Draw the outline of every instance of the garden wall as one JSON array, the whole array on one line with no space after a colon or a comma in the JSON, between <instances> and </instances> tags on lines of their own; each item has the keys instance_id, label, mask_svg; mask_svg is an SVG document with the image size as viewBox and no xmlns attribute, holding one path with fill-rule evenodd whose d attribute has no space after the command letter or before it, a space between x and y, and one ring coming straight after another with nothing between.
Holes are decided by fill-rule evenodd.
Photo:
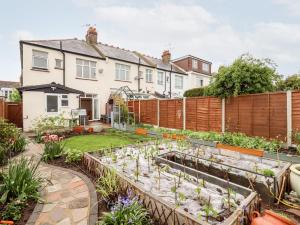
<instances>
[{"instance_id":1,"label":"garden wall","mask_svg":"<svg viewBox=\"0 0 300 225\"><path fill-rule=\"evenodd\" d=\"M196 131L237 132L241 132L251 136L259 136L267 138L277 138L281 140L286 141L290 144L293 132L300 131L300 91L289 92L280 92L244 95L236 97L231 97L225 100L213 97L195 97L179 99L166 99L137 100L129 103L136 105L132 109L135 113L136 117L136 121L148 124L157 125L161 127L181 129L187 129Z\"/></svg>"}]
</instances>

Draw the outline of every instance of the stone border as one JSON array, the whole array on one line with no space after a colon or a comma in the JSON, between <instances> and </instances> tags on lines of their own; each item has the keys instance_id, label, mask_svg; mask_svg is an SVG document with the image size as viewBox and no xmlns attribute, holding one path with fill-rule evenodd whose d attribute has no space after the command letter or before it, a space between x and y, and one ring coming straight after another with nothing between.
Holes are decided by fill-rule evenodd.
<instances>
[{"instance_id":1,"label":"stone border","mask_svg":"<svg viewBox=\"0 0 300 225\"><path fill-rule=\"evenodd\" d=\"M88 188L90 197L89 217L88 222L89 225L93 225L97 223L98 219L98 201L96 191L94 185L89 178L85 175L76 171L69 169L48 164L45 165L51 167L58 169L66 171L75 175L79 177L84 181ZM27 225L34 225L40 214L43 208L44 204L38 202L35 207L33 211L26 224ZM43 189L40 189L41 193L43 193Z\"/></svg>"}]
</instances>

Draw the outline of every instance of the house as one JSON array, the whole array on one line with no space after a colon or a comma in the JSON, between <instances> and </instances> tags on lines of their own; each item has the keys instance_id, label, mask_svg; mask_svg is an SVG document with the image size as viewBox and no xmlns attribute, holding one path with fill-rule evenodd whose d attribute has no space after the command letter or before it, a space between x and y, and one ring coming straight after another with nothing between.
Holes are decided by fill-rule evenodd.
<instances>
[{"instance_id":1,"label":"house","mask_svg":"<svg viewBox=\"0 0 300 225\"><path fill-rule=\"evenodd\" d=\"M0 81L0 96L5 98L6 101L9 101L10 100L10 96L14 89L18 88L19 86L20 88L20 84L19 82L9 81Z\"/></svg>"},{"instance_id":2,"label":"house","mask_svg":"<svg viewBox=\"0 0 300 225\"><path fill-rule=\"evenodd\" d=\"M189 80L190 83L188 85L192 88L202 87L205 86L209 85L212 75L211 69L212 63L208 61L202 59L191 55L187 55L173 60L172 62L181 68L188 74L190 79Z\"/></svg>"},{"instance_id":3,"label":"house","mask_svg":"<svg viewBox=\"0 0 300 225\"><path fill-rule=\"evenodd\" d=\"M163 51L161 58L150 57L138 52L124 49L102 43L95 28L91 27L87 31L85 40L73 39L49 40L20 40L21 67L22 71L21 78L21 87L19 89L23 96L23 115L24 119L23 124L25 131L32 129L36 120L42 116L48 116L62 114L66 117L70 118L72 114L72 110L77 108L86 109L88 118L91 121L100 119L100 115L107 113L107 105L111 94L122 87L127 86L136 94L144 98L159 97L182 97L184 91L191 88L189 78L189 74L183 69L171 61L171 53L168 51Z\"/></svg>"}]
</instances>

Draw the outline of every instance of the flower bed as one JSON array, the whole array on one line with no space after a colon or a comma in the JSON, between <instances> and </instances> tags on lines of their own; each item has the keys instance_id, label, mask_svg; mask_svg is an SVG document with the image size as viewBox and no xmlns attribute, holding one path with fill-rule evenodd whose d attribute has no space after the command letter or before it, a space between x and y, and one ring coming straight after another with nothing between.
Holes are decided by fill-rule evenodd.
<instances>
[{"instance_id":1,"label":"flower bed","mask_svg":"<svg viewBox=\"0 0 300 225\"><path fill-rule=\"evenodd\" d=\"M256 194L252 192L248 189L201 172L177 164L177 168L172 168L168 166L155 164L152 160L167 144L160 145L157 143L144 146L134 146L117 149L106 154L100 153L84 154L84 164L98 176L105 176L106 171L113 168L117 170L118 176L125 188L132 188L141 199L152 215L162 223L175 224L208 224L221 224L235 221L245 213L252 210L255 206ZM186 171L190 171L193 176L189 175Z\"/></svg>"}]
</instances>

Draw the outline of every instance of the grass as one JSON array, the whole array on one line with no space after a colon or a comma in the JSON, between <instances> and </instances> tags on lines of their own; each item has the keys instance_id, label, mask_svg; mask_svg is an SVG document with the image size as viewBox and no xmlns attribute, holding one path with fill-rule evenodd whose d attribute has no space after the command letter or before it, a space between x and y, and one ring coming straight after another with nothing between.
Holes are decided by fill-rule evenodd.
<instances>
[{"instance_id":1,"label":"grass","mask_svg":"<svg viewBox=\"0 0 300 225\"><path fill-rule=\"evenodd\" d=\"M124 132L107 132L107 133L96 135L97 134L88 135L76 136L69 138L64 141L65 143L65 148L76 149L83 151L81 152L95 151L104 148L120 146L132 144L142 141L148 140L149 138L138 135L133 134Z\"/></svg>"}]
</instances>

